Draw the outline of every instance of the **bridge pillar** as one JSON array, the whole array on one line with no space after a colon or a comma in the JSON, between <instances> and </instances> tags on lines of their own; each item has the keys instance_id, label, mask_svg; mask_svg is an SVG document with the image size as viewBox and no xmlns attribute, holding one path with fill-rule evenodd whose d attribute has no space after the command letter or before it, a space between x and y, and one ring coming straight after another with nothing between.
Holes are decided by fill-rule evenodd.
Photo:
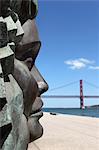
<instances>
[{"instance_id":1,"label":"bridge pillar","mask_svg":"<svg viewBox=\"0 0 99 150\"><path fill-rule=\"evenodd\" d=\"M85 108L84 103L83 90L83 80L80 80L80 108L83 109Z\"/></svg>"}]
</instances>

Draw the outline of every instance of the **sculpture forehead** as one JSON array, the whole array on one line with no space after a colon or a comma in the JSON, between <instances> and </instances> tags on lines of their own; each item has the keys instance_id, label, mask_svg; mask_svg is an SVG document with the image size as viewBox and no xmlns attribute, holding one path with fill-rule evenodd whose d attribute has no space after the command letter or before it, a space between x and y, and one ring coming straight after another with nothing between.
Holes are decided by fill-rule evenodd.
<instances>
[{"instance_id":1,"label":"sculpture forehead","mask_svg":"<svg viewBox=\"0 0 99 150\"><path fill-rule=\"evenodd\" d=\"M38 10L38 0L10 0L10 6L12 10L16 12L19 16L20 20L22 24L28 19L32 19L36 17Z\"/></svg>"},{"instance_id":2,"label":"sculpture forehead","mask_svg":"<svg viewBox=\"0 0 99 150\"><path fill-rule=\"evenodd\" d=\"M16 12L19 12L20 8L21 10L21 5L23 0L10 0L10 6L12 9L13 10Z\"/></svg>"},{"instance_id":3,"label":"sculpture forehead","mask_svg":"<svg viewBox=\"0 0 99 150\"><path fill-rule=\"evenodd\" d=\"M5 6L6 7L2 9L4 9L10 6L10 0L0 0L0 2L1 6Z\"/></svg>"},{"instance_id":4,"label":"sculpture forehead","mask_svg":"<svg viewBox=\"0 0 99 150\"><path fill-rule=\"evenodd\" d=\"M35 19L31 20L28 20L24 23L22 27L24 31L24 35L21 41L22 44L25 44L33 42L40 41L39 38L37 27L35 21Z\"/></svg>"}]
</instances>

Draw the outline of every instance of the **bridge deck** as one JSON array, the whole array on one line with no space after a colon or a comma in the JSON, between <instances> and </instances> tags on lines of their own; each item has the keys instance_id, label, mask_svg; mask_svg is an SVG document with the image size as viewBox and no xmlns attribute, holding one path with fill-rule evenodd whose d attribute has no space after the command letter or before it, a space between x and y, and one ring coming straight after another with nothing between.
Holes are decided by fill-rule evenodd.
<instances>
[{"instance_id":1,"label":"bridge deck","mask_svg":"<svg viewBox=\"0 0 99 150\"><path fill-rule=\"evenodd\" d=\"M42 98L80 98L80 96L78 95L43 95ZM99 96L90 95L87 95L83 96L83 98L99 98Z\"/></svg>"}]
</instances>

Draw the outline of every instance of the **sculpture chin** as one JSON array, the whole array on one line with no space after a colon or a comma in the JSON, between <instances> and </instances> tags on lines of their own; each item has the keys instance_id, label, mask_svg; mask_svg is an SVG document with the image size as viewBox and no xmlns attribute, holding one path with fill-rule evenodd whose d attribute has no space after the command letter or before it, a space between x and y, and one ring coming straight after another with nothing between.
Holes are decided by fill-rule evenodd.
<instances>
[{"instance_id":1,"label":"sculpture chin","mask_svg":"<svg viewBox=\"0 0 99 150\"><path fill-rule=\"evenodd\" d=\"M43 115L44 114L40 111L41 112L38 112L30 116L30 118L28 120L28 124L30 135L30 142L32 142L37 139L41 137L43 134L43 128L39 121L39 120Z\"/></svg>"}]
</instances>

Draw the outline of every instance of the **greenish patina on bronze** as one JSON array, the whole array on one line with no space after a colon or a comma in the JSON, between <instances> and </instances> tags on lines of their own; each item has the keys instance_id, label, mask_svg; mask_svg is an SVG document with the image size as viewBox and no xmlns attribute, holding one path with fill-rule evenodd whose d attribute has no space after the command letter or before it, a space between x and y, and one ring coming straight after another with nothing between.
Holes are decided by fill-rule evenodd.
<instances>
[{"instance_id":1,"label":"greenish patina on bronze","mask_svg":"<svg viewBox=\"0 0 99 150\"><path fill-rule=\"evenodd\" d=\"M46 82L41 75L35 65L35 61L40 49L41 43L39 39L38 31L36 25L35 20L38 10L37 0L1 0L0 3L0 133L0 148L3 150L27 150L29 142L31 142L37 139L42 136L43 132L43 128L39 122L39 120L43 115L41 110L43 103L41 99L41 94L45 92L49 88Z\"/></svg>"}]
</instances>

